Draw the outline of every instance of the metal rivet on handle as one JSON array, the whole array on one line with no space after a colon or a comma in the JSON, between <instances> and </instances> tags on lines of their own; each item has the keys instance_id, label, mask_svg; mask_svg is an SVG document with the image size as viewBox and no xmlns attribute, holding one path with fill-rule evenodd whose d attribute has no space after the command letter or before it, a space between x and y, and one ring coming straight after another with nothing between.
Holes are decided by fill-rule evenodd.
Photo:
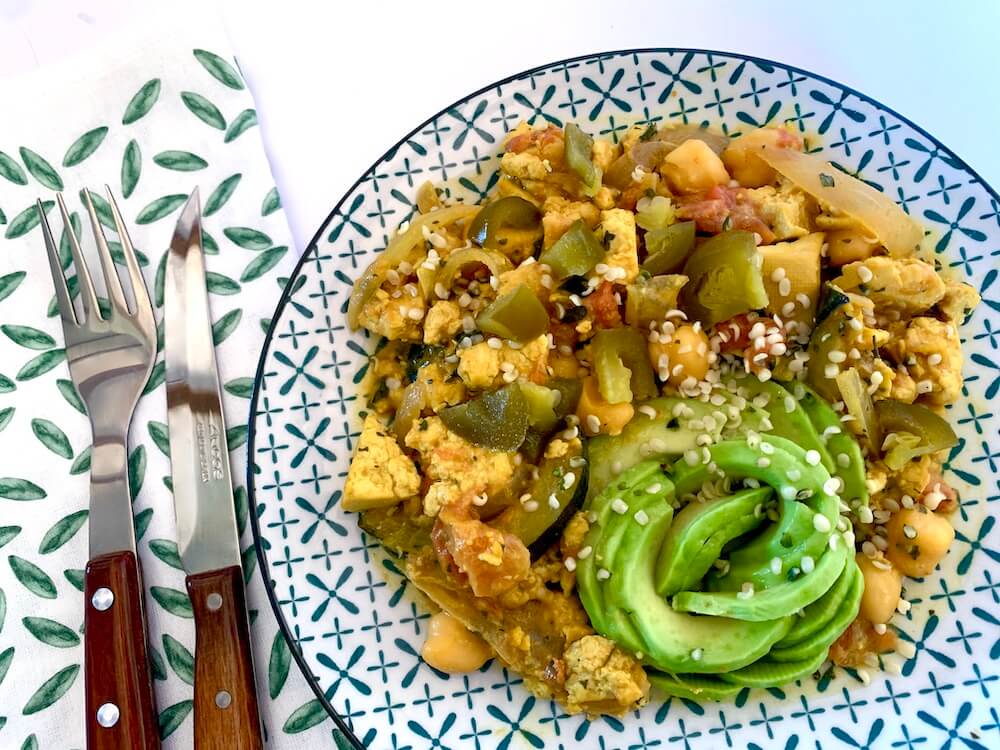
<instances>
[{"instance_id":1,"label":"metal rivet on handle","mask_svg":"<svg viewBox=\"0 0 1000 750\"><path fill-rule=\"evenodd\" d=\"M104 611L110 608L114 601L114 594L109 588L101 587L94 591L91 602L94 608L100 611Z\"/></svg>"},{"instance_id":2,"label":"metal rivet on handle","mask_svg":"<svg viewBox=\"0 0 1000 750\"><path fill-rule=\"evenodd\" d=\"M206 600L207 605L210 610L215 611L219 610L223 603L223 597L219 594L214 592L209 594Z\"/></svg>"},{"instance_id":3,"label":"metal rivet on handle","mask_svg":"<svg viewBox=\"0 0 1000 750\"><path fill-rule=\"evenodd\" d=\"M232 697L228 691L222 690L217 693L215 697L215 704L221 709L226 709L231 705Z\"/></svg>"},{"instance_id":4,"label":"metal rivet on handle","mask_svg":"<svg viewBox=\"0 0 1000 750\"><path fill-rule=\"evenodd\" d=\"M118 707L112 703L105 703L98 708L96 716L98 723L103 727L110 728L117 724L120 717L120 712Z\"/></svg>"}]
</instances>

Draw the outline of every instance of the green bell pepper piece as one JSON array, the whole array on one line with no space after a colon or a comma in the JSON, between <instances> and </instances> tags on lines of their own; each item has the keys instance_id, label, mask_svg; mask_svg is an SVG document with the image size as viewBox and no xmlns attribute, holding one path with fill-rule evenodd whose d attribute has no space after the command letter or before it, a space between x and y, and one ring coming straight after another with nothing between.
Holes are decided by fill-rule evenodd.
<instances>
[{"instance_id":1,"label":"green bell pepper piece","mask_svg":"<svg viewBox=\"0 0 1000 750\"><path fill-rule=\"evenodd\" d=\"M638 330L631 328L600 329L595 335L592 344L592 356L602 398L611 403L621 403L630 402L634 399L647 399L657 394L653 371L647 355L646 339Z\"/></svg>"},{"instance_id":2,"label":"green bell pepper piece","mask_svg":"<svg viewBox=\"0 0 1000 750\"><path fill-rule=\"evenodd\" d=\"M552 246L542 252L538 261L551 267L552 275L559 280L572 276L583 276L593 269L605 256L605 250L602 244L582 220L578 219L570 227Z\"/></svg>"},{"instance_id":3,"label":"green bell pepper piece","mask_svg":"<svg viewBox=\"0 0 1000 750\"><path fill-rule=\"evenodd\" d=\"M584 194L593 197L601 186L602 171L593 164L591 157L593 139L585 133L574 123L568 123L565 128L565 157L567 165L581 180Z\"/></svg>"},{"instance_id":4,"label":"green bell pepper piece","mask_svg":"<svg viewBox=\"0 0 1000 750\"><path fill-rule=\"evenodd\" d=\"M648 256L641 266L643 270L654 276L674 273L682 268L695 246L695 222L689 221L674 224L661 228L649 230L645 235L645 244Z\"/></svg>"},{"instance_id":5,"label":"green bell pepper piece","mask_svg":"<svg viewBox=\"0 0 1000 750\"><path fill-rule=\"evenodd\" d=\"M707 327L744 312L765 307L768 303L768 296L763 284L761 268L762 259L757 251L753 233L731 229L712 237L695 250L686 261L683 272L690 280L681 293L682 306Z\"/></svg>"},{"instance_id":6,"label":"green bell pepper piece","mask_svg":"<svg viewBox=\"0 0 1000 750\"><path fill-rule=\"evenodd\" d=\"M528 427L528 408L521 388L515 383L494 391L485 393L467 402L440 410L439 416L449 429L469 442L498 451L514 451L523 443Z\"/></svg>"},{"instance_id":7,"label":"green bell pepper piece","mask_svg":"<svg viewBox=\"0 0 1000 750\"><path fill-rule=\"evenodd\" d=\"M886 452L884 459L887 466L894 471L900 469L913 458L953 447L957 442L957 436L947 421L926 407L919 404L910 404L888 399L875 402L875 414L883 435L894 433L900 436L899 441Z\"/></svg>"},{"instance_id":8,"label":"green bell pepper piece","mask_svg":"<svg viewBox=\"0 0 1000 750\"><path fill-rule=\"evenodd\" d=\"M541 214L538 208L526 199L516 196L507 196L486 205L473 219L469 226L468 237L481 247L496 247L496 232L504 228L528 229L539 226L541 219Z\"/></svg>"},{"instance_id":9,"label":"green bell pepper piece","mask_svg":"<svg viewBox=\"0 0 1000 750\"><path fill-rule=\"evenodd\" d=\"M498 298L482 311L476 318L477 326L481 331L514 341L523 342L536 338L546 332L549 327L549 316L544 306L535 294L526 285L522 284Z\"/></svg>"}]
</instances>

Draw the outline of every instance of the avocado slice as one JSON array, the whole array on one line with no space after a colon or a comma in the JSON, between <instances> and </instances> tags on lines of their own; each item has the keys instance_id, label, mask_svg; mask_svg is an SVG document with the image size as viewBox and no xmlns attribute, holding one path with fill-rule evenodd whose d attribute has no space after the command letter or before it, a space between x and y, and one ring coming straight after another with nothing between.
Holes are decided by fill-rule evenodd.
<instances>
[{"instance_id":1,"label":"avocado slice","mask_svg":"<svg viewBox=\"0 0 1000 750\"><path fill-rule=\"evenodd\" d=\"M738 591L706 592L684 591L674 596L672 603L675 610L705 615L728 617L751 622L768 621L803 608L814 602L826 593L841 574L848 558L847 545L842 543L824 553L810 573L802 574L793 580L773 585L747 596Z\"/></svg>"},{"instance_id":2,"label":"avocado slice","mask_svg":"<svg viewBox=\"0 0 1000 750\"><path fill-rule=\"evenodd\" d=\"M825 623L821 629L797 643L786 648L773 648L768 658L776 662L792 662L811 658L818 652L826 656L830 646L847 628L856 617L860 608L860 602L864 587L863 577L856 563L851 558L844 570L851 572L851 585L840 607L835 613L834 617Z\"/></svg>"},{"instance_id":3,"label":"avocado slice","mask_svg":"<svg viewBox=\"0 0 1000 750\"><path fill-rule=\"evenodd\" d=\"M790 631L782 640L777 643L772 651L787 648L797 644L821 630L835 618L843 605L852 586L857 572L854 567L848 564L834 584L820 599L804 608Z\"/></svg>"},{"instance_id":4,"label":"avocado slice","mask_svg":"<svg viewBox=\"0 0 1000 750\"><path fill-rule=\"evenodd\" d=\"M673 673L712 673L739 668L756 660L768 652L773 644L782 638L793 624L793 617L785 617L765 622L745 622L721 617L707 618L676 612L656 591L654 579L656 554L670 525L672 514L663 510L646 524L629 523L615 557L611 578L615 580L616 600L627 603L630 616L646 645L645 658L648 663L660 670Z\"/></svg>"},{"instance_id":5,"label":"avocado slice","mask_svg":"<svg viewBox=\"0 0 1000 750\"><path fill-rule=\"evenodd\" d=\"M677 675L647 670L647 675L650 683L666 694L696 701L706 700L721 701L736 695L743 686L727 683L711 676L683 674Z\"/></svg>"},{"instance_id":6,"label":"avocado slice","mask_svg":"<svg viewBox=\"0 0 1000 750\"><path fill-rule=\"evenodd\" d=\"M657 461L647 461L629 469L590 501L589 511L592 521L584 542L584 547L591 547L591 555L577 561L577 580L579 596L595 630L607 635L614 625L609 626L609 616L605 605L602 582L597 579L598 570L607 567L615 547L609 548L608 543L620 516L612 511L613 500L628 494L636 487L645 487L661 479L668 481ZM625 633L631 651L638 651L643 649L631 647L641 643L641 638L626 625L617 628Z\"/></svg>"},{"instance_id":7,"label":"avocado slice","mask_svg":"<svg viewBox=\"0 0 1000 750\"><path fill-rule=\"evenodd\" d=\"M754 529L763 522L763 516L755 513L756 508L766 502L774 492L768 487L740 491L730 495L703 502L692 502L679 512L670 527L659 553L656 570L656 587L661 596L670 596L680 591L692 588L705 576L728 542Z\"/></svg>"},{"instance_id":8,"label":"avocado slice","mask_svg":"<svg viewBox=\"0 0 1000 750\"><path fill-rule=\"evenodd\" d=\"M624 428L621 434L614 436L598 436L589 440L590 479L589 497L594 497L621 472L649 458L681 455L688 450L696 448L698 435L708 433L716 440L724 425L719 423L714 430L692 429L687 426L692 419L702 420L720 409L716 406L694 399L668 397L653 399L637 405L636 415ZM681 403L693 412L694 416L684 417L675 417L673 411ZM655 410L656 416L650 419L644 406Z\"/></svg>"},{"instance_id":9,"label":"avocado slice","mask_svg":"<svg viewBox=\"0 0 1000 750\"><path fill-rule=\"evenodd\" d=\"M719 674L720 679L735 685L750 687L771 687L783 685L807 676L818 670L826 659L827 653L825 650L808 660L793 662L774 662L768 659L762 659L750 665L735 671Z\"/></svg>"},{"instance_id":10,"label":"avocado slice","mask_svg":"<svg viewBox=\"0 0 1000 750\"><path fill-rule=\"evenodd\" d=\"M746 390L748 401L760 397L767 397L767 403L763 408L767 409L772 427L766 432L786 439L806 450L812 449L819 452L822 464L831 474L834 469L834 463L819 433L805 411L791 393L775 381L760 382L756 377L744 377L737 380L738 387ZM790 412L787 406L793 406Z\"/></svg>"},{"instance_id":11,"label":"avocado slice","mask_svg":"<svg viewBox=\"0 0 1000 750\"><path fill-rule=\"evenodd\" d=\"M804 394L798 402L811 421L816 431L822 435L826 435L826 448L834 463L833 475L838 477L842 480L841 499L852 508L867 506L869 502L869 494L867 489L864 459L859 445L852 435L843 429L843 425L830 405L817 393L806 385L799 383L792 388L803 388Z\"/></svg>"},{"instance_id":12,"label":"avocado slice","mask_svg":"<svg viewBox=\"0 0 1000 750\"><path fill-rule=\"evenodd\" d=\"M708 588L723 590L740 588L744 582L751 582L759 590L785 581L788 571L800 564L802 557L807 555L818 561L828 544L831 531L817 531L813 519L816 514L824 515L832 531L839 519L839 499L824 492L823 485L831 477L822 464L810 465L806 459L806 451L797 445L776 435L766 435L757 447L751 448L746 441L729 440L718 443L708 448L713 463L728 476L753 478L776 489L781 497L779 521L729 556L730 570L726 576L708 576ZM696 492L704 482L713 478L708 466L701 463L691 466L682 460L675 463L672 471L678 496ZM781 571L775 573L770 566L775 557L782 561ZM812 493L809 498L799 501L795 499L802 492ZM766 443L771 453L764 453L760 447Z\"/></svg>"}]
</instances>

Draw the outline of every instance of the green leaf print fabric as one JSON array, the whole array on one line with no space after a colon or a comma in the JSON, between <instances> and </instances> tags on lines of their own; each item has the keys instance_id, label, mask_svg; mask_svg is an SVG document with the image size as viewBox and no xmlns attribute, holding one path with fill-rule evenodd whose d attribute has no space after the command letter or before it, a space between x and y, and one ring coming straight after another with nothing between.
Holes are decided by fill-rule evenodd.
<instances>
[{"instance_id":1,"label":"green leaf print fabric","mask_svg":"<svg viewBox=\"0 0 1000 750\"><path fill-rule=\"evenodd\" d=\"M208 283L226 415L254 643L258 689L269 748L338 747L341 741L302 677L270 611L250 535L244 478L249 398L266 325L297 257L261 142L255 105L224 35L199 21L198 30L130 42L82 60L0 85L0 413L0 748L84 748L83 573L87 557L91 434L84 407L69 376L35 202L40 197L53 225L64 267L70 268L69 243L54 206L54 191L64 191L75 228L88 248L90 230L79 197L83 189L113 188L128 223L160 320L162 316L164 259L177 213L196 185L204 198ZM158 360L132 422L128 464L146 593L150 647L161 733L166 749L192 746L193 620L176 546L165 405L161 322ZM114 227L108 203L95 197L100 222ZM111 242L113 255L121 259L121 246Z\"/></svg>"}]
</instances>

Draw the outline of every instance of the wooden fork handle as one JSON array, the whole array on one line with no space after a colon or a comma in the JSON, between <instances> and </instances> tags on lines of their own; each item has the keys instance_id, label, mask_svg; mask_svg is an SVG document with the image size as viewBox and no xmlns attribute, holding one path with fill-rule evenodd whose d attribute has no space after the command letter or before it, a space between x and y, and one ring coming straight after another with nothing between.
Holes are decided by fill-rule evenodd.
<instances>
[{"instance_id":1,"label":"wooden fork handle","mask_svg":"<svg viewBox=\"0 0 1000 750\"><path fill-rule=\"evenodd\" d=\"M187 576L186 583L193 609L196 633L194 701L194 750L262 750L263 744L252 657L250 636L241 566L234 566L219 570Z\"/></svg>"},{"instance_id":2,"label":"wooden fork handle","mask_svg":"<svg viewBox=\"0 0 1000 750\"><path fill-rule=\"evenodd\" d=\"M157 750L161 745L147 653L146 633L140 572L134 551L121 551L89 560L85 573L85 665L86 733L88 750Z\"/></svg>"}]
</instances>

